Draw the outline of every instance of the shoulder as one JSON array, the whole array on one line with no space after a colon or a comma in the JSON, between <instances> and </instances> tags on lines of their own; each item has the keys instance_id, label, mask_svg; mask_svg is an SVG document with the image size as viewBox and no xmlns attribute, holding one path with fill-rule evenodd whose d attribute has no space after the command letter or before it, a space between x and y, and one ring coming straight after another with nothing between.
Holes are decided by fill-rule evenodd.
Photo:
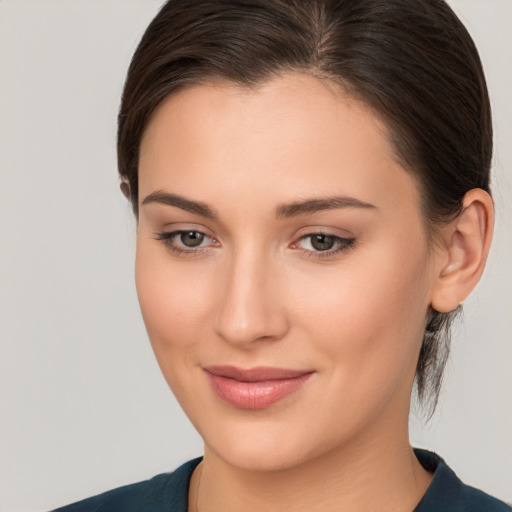
<instances>
[{"instance_id":1,"label":"shoulder","mask_svg":"<svg viewBox=\"0 0 512 512\"><path fill-rule=\"evenodd\" d=\"M448 466L443 459L434 453L423 450L415 450L416 455L421 464L429 471L433 473L433 479L425 495L416 508L414 512L511 512L512 508L505 503L479 490L464 484Z\"/></svg>"},{"instance_id":2,"label":"shoulder","mask_svg":"<svg viewBox=\"0 0 512 512\"><path fill-rule=\"evenodd\" d=\"M466 498L467 503L472 505L467 507L467 512L511 512L512 510L510 506L503 502L479 490L469 486L465 486Z\"/></svg>"},{"instance_id":3,"label":"shoulder","mask_svg":"<svg viewBox=\"0 0 512 512\"><path fill-rule=\"evenodd\" d=\"M123 486L83 500L57 509L51 512L157 512L161 511L172 512L186 512L188 488L189 481L193 471L202 459L198 458L187 462L173 472L160 474L148 480ZM169 510L169 506L174 507Z\"/></svg>"}]
</instances>

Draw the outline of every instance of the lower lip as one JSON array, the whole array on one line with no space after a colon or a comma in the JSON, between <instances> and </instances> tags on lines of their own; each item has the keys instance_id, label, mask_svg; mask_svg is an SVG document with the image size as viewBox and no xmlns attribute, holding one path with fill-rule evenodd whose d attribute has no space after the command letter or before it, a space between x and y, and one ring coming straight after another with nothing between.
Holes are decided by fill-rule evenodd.
<instances>
[{"instance_id":1,"label":"lower lip","mask_svg":"<svg viewBox=\"0 0 512 512\"><path fill-rule=\"evenodd\" d=\"M298 390L307 382L313 373L307 373L293 378L252 382L246 382L212 374L207 372L212 388L223 401L237 408L254 410L268 407Z\"/></svg>"}]
</instances>

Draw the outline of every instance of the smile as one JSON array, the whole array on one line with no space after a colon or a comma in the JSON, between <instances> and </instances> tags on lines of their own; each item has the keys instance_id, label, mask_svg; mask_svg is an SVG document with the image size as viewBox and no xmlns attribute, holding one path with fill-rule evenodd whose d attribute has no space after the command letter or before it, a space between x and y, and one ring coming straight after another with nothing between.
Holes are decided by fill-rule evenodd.
<instances>
[{"instance_id":1,"label":"smile","mask_svg":"<svg viewBox=\"0 0 512 512\"><path fill-rule=\"evenodd\" d=\"M303 370L293 370L276 368L260 367L249 369L242 369L231 366L214 366L203 368L208 376L211 385L216 394L226 403L240 409L262 409L268 407L298 390L307 382L314 372Z\"/></svg>"}]
</instances>

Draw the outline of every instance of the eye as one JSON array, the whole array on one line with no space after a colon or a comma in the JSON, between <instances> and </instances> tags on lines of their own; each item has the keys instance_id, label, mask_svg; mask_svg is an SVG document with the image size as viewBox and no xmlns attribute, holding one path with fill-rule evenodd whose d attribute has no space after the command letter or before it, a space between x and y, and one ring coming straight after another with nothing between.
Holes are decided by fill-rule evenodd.
<instances>
[{"instance_id":1,"label":"eye","mask_svg":"<svg viewBox=\"0 0 512 512\"><path fill-rule=\"evenodd\" d=\"M206 249L210 246L215 245L217 242L206 234L199 231L191 230L180 230L178 231L158 233L156 239L161 241L170 249L177 254L188 253L193 254Z\"/></svg>"},{"instance_id":2,"label":"eye","mask_svg":"<svg viewBox=\"0 0 512 512\"><path fill-rule=\"evenodd\" d=\"M180 232L177 237L182 244L187 247L196 247L201 245L205 238L204 234L197 231L188 231L184 232Z\"/></svg>"},{"instance_id":3,"label":"eye","mask_svg":"<svg viewBox=\"0 0 512 512\"><path fill-rule=\"evenodd\" d=\"M331 256L347 249L353 246L355 242L355 238L345 238L330 234L322 233L311 233L301 237L292 247L300 249L305 252L308 256L317 257Z\"/></svg>"},{"instance_id":4,"label":"eye","mask_svg":"<svg viewBox=\"0 0 512 512\"><path fill-rule=\"evenodd\" d=\"M335 237L329 235L319 234L312 235L308 235L307 239L309 239L309 243L314 250L320 251L324 251L331 250L335 246L337 241Z\"/></svg>"}]
</instances>

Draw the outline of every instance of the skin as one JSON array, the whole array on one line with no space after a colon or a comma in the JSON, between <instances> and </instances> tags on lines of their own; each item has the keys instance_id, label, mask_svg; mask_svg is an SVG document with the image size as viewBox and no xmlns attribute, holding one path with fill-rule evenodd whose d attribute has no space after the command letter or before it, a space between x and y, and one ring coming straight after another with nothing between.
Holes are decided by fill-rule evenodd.
<instances>
[{"instance_id":1,"label":"skin","mask_svg":"<svg viewBox=\"0 0 512 512\"><path fill-rule=\"evenodd\" d=\"M462 224L471 236L452 223L443 230L434 248L426 233L417 181L399 165L383 122L363 104L345 95L334 84L296 73L286 73L251 90L224 82L193 86L167 98L154 113L142 140L139 170L139 209L136 267L136 282L142 313L156 358L168 383L205 443L205 459L192 477L188 510L215 511L352 510L412 511L425 492L432 478L416 460L408 441L408 416L413 379L430 303L448 311L454 309L476 283L482 271L490 241L489 228L492 223L492 204L481 190L468 197ZM313 376L296 392L260 411L239 409L223 402L213 391L203 367L227 364L243 368L263 366L309 370ZM373 207L346 206L275 217L279 205L335 196L352 198ZM216 218L146 198L157 193L174 194L192 201L208 204ZM198 248L186 247L184 238L162 239L162 234L179 230L199 232L205 235ZM308 235L321 233L348 240L326 251L317 250Z\"/></svg>"}]
</instances>

